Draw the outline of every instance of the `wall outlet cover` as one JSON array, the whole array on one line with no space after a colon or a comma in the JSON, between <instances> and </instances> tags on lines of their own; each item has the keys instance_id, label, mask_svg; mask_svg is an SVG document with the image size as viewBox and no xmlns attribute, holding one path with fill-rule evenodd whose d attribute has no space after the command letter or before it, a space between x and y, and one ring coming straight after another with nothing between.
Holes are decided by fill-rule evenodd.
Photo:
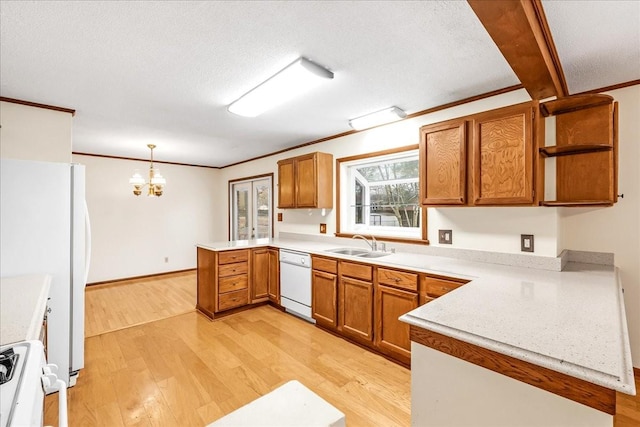
<instances>
[{"instance_id":1,"label":"wall outlet cover","mask_svg":"<svg viewBox=\"0 0 640 427\"><path fill-rule=\"evenodd\" d=\"M534 252L534 235L530 234L521 234L521 251L524 252Z\"/></svg>"},{"instance_id":2,"label":"wall outlet cover","mask_svg":"<svg viewBox=\"0 0 640 427\"><path fill-rule=\"evenodd\" d=\"M439 230L439 243L442 244L452 244L452 230Z\"/></svg>"},{"instance_id":3,"label":"wall outlet cover","mask_svg":"<svg viewBox=\"0 0 640 427\"><path fill-rule=\"evenodd\" d=\"M326 224L322 223L320 225L320 233L322 234L326 234Z\"/></svg>"},{"instance_id":4,"label":"wall outlet cover","mask_svg":"<svg viewBox=\"0 0 640 427\"><path fill-rule=\"evenodd\" d=\"M283 221L283 215L280 211L280 213L277 213L277 221L279 222Z\"/></svg>"}]
</instances>

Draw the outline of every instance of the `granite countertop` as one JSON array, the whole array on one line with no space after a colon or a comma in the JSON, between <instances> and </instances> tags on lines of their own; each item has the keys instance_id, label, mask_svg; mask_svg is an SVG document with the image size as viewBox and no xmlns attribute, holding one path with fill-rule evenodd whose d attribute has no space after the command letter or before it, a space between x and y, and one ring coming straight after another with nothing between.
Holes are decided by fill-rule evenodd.
<instances>
[{"instance_id":1,"label":"granite countertop","mask_svg":"<svg viewBox=\"0 0 640 427\"><path fill-rule=\"evenodd\" d=\"M562 271L552 271L463 260L449 257L401 252L378 258L362 258L326 252L341 246L340 244L292 239L262 239L250 241L218 242L196 245L202 248L216 251L269 246L385 266L408 269L426 273L470 280L467 284L402 316L404 322L585 380L612 389L630 394L635 394L635 388L622 289L617 269L612 265L603 265L569 262ZM345 247L363 247L355 241L341 244Z\"/></svg>"},{"instance_id":2,"label":"granite countertop","mask_svg":"<svg viewBox=\"0 0 640 427\"><path fill-rule=\"evenodd\" d=\"M47 275L22 275L24 276L4 277L0 278L0 346L22 341L39 339L48 299L51 280L51 276Z\"/></svg>"}]
</instances>

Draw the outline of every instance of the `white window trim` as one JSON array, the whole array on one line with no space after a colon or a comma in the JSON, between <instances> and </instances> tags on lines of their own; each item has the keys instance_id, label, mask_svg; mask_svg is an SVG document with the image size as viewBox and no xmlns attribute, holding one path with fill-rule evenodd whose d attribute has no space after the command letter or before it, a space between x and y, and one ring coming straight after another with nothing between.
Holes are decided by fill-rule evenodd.
<instances>
[{"instance_id":1,"label":"white window trim","mask_svg":"<svg viewBox=\"0 0 640 427\"><path fill-rule=\"evenodd\" d=\"M418 150L416 149L391 154L365 158L352 161L340 162L340 182L347 182L346 190L341 195L339 203L341 203L340 233L371 234L382 237L414 239L422 239L423 232L422 227L422 217L419 226L414 228L400 227L370 226L370 210L365 208L363 212L365 224L355 224L355 209L350 208L355 205L355 193L354 191L356 178L360 178L359 181L365 185L365 206L370 206L370 193L368 190L369 185L367 181L354 167L364 165L374 165L380 163L385 163L399 159L418 156ZM409 178L389 181L383 182L396 184L414 182L419 182L419 178ZM424 215L424 211L420 211L420 215Z\"/></svg>"}]
</instances>

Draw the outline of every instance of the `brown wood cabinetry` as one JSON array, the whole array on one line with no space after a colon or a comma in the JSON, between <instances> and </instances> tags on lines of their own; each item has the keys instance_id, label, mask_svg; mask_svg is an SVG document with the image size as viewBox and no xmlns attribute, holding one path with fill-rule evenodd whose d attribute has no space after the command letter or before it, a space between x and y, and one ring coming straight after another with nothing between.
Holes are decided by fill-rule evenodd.
<instances>
[{"instance_id":1,"label":"brown wood cabinetry","mask_svg":"<svg viewBox=\"0 0 640 427\"><path fill-rule=\"evenodd\" d=\"M468 281L461 279L442 278L425 275L421 275L420 280L420 303L421 305L452 291L469 282Z\"/></svg>"},{"instance_id":2,"label":"brown wood cabinetry","mask_svg":"<svg viewBox=\"0 0 640 427\"><path fill-rule=\"evenodd\" d=\"M473 204L478 205L531 205L534 201L533 185L534 179L533 171L534 147L533 133L534 125L533 120L536 109L535 102L522 104L490 111L473 116Z\"/></svg>"},{"instance_id":3,"label":"brown wood cabinetry","mask_svg":"<svg viewBox=\"0 0 640 427\"><path fill-rule=\"evenodd\" d=\"M267 289L268 297L269 301L275 304L280 305L280 289L279 266L279 249L268 249L269 267L269 274L268 272L269 279Z\"/></svg>"},{"instance_id":4,"label":"brown wood cabinetry","mask_svg":"<svg viewBox=\"0 0 640 427\"><path fill-rule=\"evenodd\" d=\"M535 205L537 201L535 194L535 151L538 133L536 126L538 114L537 102L533 101L422 127L420 145L421 202L426 206L472 206Z\"/></svg>"},{"instance_id":5,"label":"brown wood cabinetry","mask_svg":"<svg viewBox=\"0 0 640 427\"><path fill-rule=\"evenodd\" d=\"M380 351L393 357L409 365L411 356L410 345L410 326L398 320L400 316L418 307L418 295L417 290L413 292L378 284L376 287L375 304L375 345Z\"/></svg>"},{"instance_id":6,"label":"brown wood cabinetry","mask_svg":"<svg viewBox=\"0 0 640 427\"><path fill-rule=\"evenodd\" d=\"M205 315L212 319L221 312L253 304L269 301L279 304L279 279L278 250L270 248L245 249L224 251L214 251L201 248L197 248L198 261L197 282L197 299L196 308Z\"/></svg>"},{"instance_id":7,"label":"brown wood cabinetry","mask_svg":"<svg viewBox=\"0 0 640 427\"><path fill-rule=\"evenodd\" d=\"M333 155L325 153L316 152L310 154L282 160L278 162L278 208L333 208Z\"/></svg>"},{"instance_id":8,"label":"brown wood cabinetry","mask_svg":"<svg viewBox=\"0 0 640 427\"><path fill-rule=\"evenodd\" d=\"M617 201L617 163L618 159L617 146L617 104L609 95L578 95L547 102L540 105L543 116L555 116L556 145L541 147L540 154L543 158L556 157L556 200L540 202L544 206L610 206Z\"/></svg>"},{"instance_id":9,"label":"brown wood cabinetry","mask_svg":"<svg viewBox=\"0 0 640 427\"><path fill-rule=\"evenodd\" d=\"M312 316L318 325L335 330L338 326L338 291L337 260L313 256L312 261Z\"/></svg>"},{"instance_id":10,"label":"brown wood cabinetry","mask_svg":"<svg viewBox=\"0 0 640 427\"><path fill-rule=\"evenodd\" d=\"M269 294L268 295L270 277L270 265L269 250L266 248L260 248L251 250L251 268L252 272L251 283L251 302L254 303L260 302L268 300Z\"/></svg>"},{"instance_id":11,"label":"brown wood cabinetry","mask_svg":"<svg viewBox=\"0 0 640 427\"><path fill-rule=\"evenodd\" d=\"M420 182L423 205L462 205L466 203L467 173L467 121L462 118L441 123L421 127L420 152L421 178Z\"/></svg>"},{"instance_id":12,"label":"brown wood cabinetry","mask_svg":"<svg viewBox=\"0 0 640 427\"><path fill-rule=\"evenodd\" d=\"M367 344L373 344L373 282L367 281L340 276L340 313L339 322L340 328L343 334L357 341Z\"/></svg>"}]
</instances>

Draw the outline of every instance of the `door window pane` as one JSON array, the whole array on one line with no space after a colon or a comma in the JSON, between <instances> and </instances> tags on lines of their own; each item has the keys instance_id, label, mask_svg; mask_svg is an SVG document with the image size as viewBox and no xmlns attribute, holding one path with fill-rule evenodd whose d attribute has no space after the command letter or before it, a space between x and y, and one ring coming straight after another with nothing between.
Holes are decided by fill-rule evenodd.
<instances>
[{"instance_id":1,"label":"door window pane","mask_svg":"<svg viewBox=\"0 0 640 427\"><path fill-rule=\"evenodd\" d=\"M245 240L261 238L268 238L272 236L272 179L271 177L230 183L230 196L232 201L230 212L230 223L231 231L230 235L232 240Z\"/></svg>"}]
</instances>

